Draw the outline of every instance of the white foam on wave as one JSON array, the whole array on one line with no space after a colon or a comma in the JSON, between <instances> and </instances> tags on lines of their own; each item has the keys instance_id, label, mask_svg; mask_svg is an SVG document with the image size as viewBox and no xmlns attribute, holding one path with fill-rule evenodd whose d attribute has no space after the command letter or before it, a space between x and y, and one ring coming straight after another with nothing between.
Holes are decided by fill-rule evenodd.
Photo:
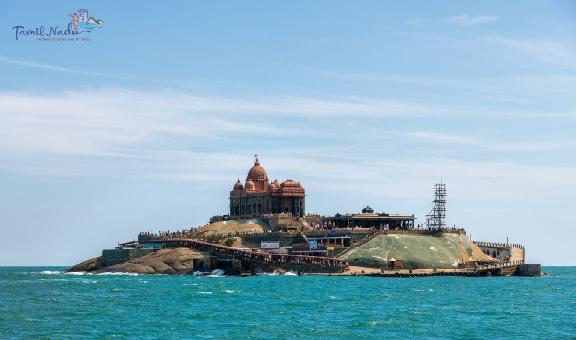
<instances>
[{"instance_id":1,"label":"white foam on wave","mask_svg":"<svg viewBox=\"0 0 576 340\"><path fill-rule=\"evenodd\" d=\"M69 281L68 279L58 278L44 278L42 279L38 279L41 281L45 281L56 282L56 281L60 282L64 282Z\"/></svg>"},{"instance_id":2,"label":"white foam on wave","mask_svg":"<svg viewBox=\"0 0 576 340\"><path fill-rule=\"evenodd\" d=\"M199 293L197 294L209 295L213 294L212 292L208 291L200 291L196 293Z\"/></svg>"},{"instance_id":3,"label":"white foam on wave","mask_svg":"<svg viewBox=\"0 0 576 340\"><path fill-rule=\"evenodd\" d=\"M258 273L255 275L260 276L297 276L299 275L295 272L290 271L283 273L274 272L270 272Z\"/></svg>"},{"instance_id":4,"label":"white foam on wave","mask_svg":"<svg viewBox=\"0 0 576 340\"><path fill-rule=\"evenodd\" d=\"M83 272L67 272L62 274L67 275L80 276L83 275L92 275L91 273Z\"/></svg>"},{"instance_id":5,"label":"white foam on wave","mask_svg":"<svg viewBox=\"0 0 576 340\"><path fill-rule=\"evenodd\" d=\"M54 271L44 270L46 271L42 271L37 274L48 275L58 275L63 274L63 271Z\"/></svg>"},{"instance_id":6,"label":"white foam on wave","mask_svg":"<svg viewBox=\"0 0 576 340\"><path fill-rule=\"evenodd\" d=\"M95 274L95 275L102 276L136 276L141 275L137 273L121 272L106 272L102 273Z\"/></svg>"}]
</instances>

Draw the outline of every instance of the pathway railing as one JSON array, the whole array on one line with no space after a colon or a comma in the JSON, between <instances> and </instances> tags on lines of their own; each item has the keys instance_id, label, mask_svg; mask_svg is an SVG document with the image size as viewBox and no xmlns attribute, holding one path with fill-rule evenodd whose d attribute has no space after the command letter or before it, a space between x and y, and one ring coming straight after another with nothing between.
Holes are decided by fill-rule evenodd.
<instances>
[{"instance_id":1,"label":"pathway railing","mask_svg":"<svg viewBox=\"0 0 576 340\"><path fill-rule=\"evenodd\" d=\"M250 251L242 249L223 246L210 243L198 240L190 239L169 239L167 240L153 240L141 241L140 244L163 244L169 247L187 247L196 249L201 251L230 256L250 261L258 261L273 264L277 263L299 265L319 265L330 268L335 268L341 270L347 269L348 265L346 261L334 258L327 257L300 255L274 254L256 251Z\"/></svg>"},{"instance_id":2,"label":"pathway railing","mask_svg":"<svg viewBox=\"0 0 576 340\"><path fill-rule=\"evenodd\" d=\"M512 248L525 249L523 245L519 244L511 243L509 244L505 243L493 242L477 241L473 241L476 245L480 247L495 248L503 248L507 249Z\"/></svg>"},{"instance_id":3,"label":"pathway railing","mask_svg":"<svg viewBox=\"0 0 576 340\"><path fill-rule=\"evenodd\" d=\"M507 268L517 266L523 264L523 261L505 261L507 262L502 262L498 263L481 265L477 265L475 269L477 271L485 271L489 270Z\"/></svg>"}]
</instances>

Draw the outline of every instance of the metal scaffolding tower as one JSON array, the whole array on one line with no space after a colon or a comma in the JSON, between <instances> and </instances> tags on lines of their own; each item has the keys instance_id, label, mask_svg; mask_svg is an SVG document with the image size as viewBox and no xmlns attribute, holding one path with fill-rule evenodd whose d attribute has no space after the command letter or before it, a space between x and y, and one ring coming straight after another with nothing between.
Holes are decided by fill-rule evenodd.
<instances>
[{"instance_id":1,"label":"metal scaffolding tower","mask_svg":"<svg viewBox=\"0 0 576 340\"><path fill-rule=\"evenodd\" d=\"M441 183L437 183L434 187L435 191L434 200L433 199L434 205L432 209L428 215L426 215L426 224L429 229L436 229L434 230L443 229L446 227L445 216L446 218L446 184Z\"/></svg>"}]
</instances>

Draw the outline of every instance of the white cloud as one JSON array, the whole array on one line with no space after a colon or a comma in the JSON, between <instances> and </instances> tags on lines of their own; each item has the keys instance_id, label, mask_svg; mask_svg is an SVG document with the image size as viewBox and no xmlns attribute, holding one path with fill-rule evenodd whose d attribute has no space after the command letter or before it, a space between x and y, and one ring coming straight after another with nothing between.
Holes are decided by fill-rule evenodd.
<instances>
[{"instance_id":1,"label":"white cloud","mask_svg":"<svg viewBox=\"0 0 576 340\"><path fill-rule=\"evenodd\" d=\"M321 192L333 182L352 191L354 186L368 194L371 186L393 188L394 195L414 195L421 185L426 185L441 177L514 179L526 184L545 174L547 183L574 183L574 168L520 166L512 163L465 162L452 159L425 159L422 153L409 155L396 149L408 140L416 141L418 147L436 143L493 150L533 150L572 149L576 147L575 141L522 141L506 142L444 132L419 130L404 132L395 130L383 131L381 127L373 130L370 122L376 117L386 123L392 117L415 117L437 108L428 109L408 103L396 103L367 99L322 99L303 97L283 97L252 99L195 96L179 92L142 92L113 89L78 91L40 95L21 93L0 93L0 169L19 174L51 176L84 176L155 179L182 181L228 181L239 176L238 165L247 163L246 158L256 152L265 154L266 163L278 171L278 176L304 178ZM354 127L354 134L364 131L367 135L354 145L346 142L349 126L337 124L339 115L347 121L363 121L358 117L369 117L369 122ZM446 112L460 113L461 108L446 108ZM321 143L307 142L310 137L319 138ZM290 146L283 148L274 143L279 141Z\"/></svg>"},{"instance_id":2,"label":"white cloud","mask_svg":"<svg viewBox=\"0 0 576 340\"><path fill-rule=\"evenodd\" d=\"M413 132L410 132L405 135L408 137L436 142L461 143L470 143L475 141L470 138L466 137L435 132L423 131L417 131Z\"/></svg>"},{"instance_id":3,"label":"white cloud","mask_svg":"<svg viewBox=\"0 0 576 340\"><path fill-rule=\"evenodd\" d=\"M124 78L117 75L105 73L86 71L73 69L71 68L54 65L33 62L4 57L5 56L0 56L0 62L16 65L34 68L67 73L91 76L113 78Z\"/></svg>"},{"instance_id":4,"label":"white cloud","mask_svg":"<svg viewBox=\"0 0 576 340\"><path fill-rule=\"evenodd\" d=\"M153 144L164 138L186 138L197 143L217 138L240 138L257 134L265 136L281 136L306 133L306 126L297 126L293 117L331 121L340 117L412 117L431 116L448 113L446 109L432 108L417 104L361 98L270 97L246 99L221 97L197 96L182 92L172 91L155 92L149 91L131 91L119 89L101 89L97 90L71 91L40 95L8 92L0 93L0 152L40 152L83 155L122 155L128 148ZM281 119L285 126L278 124Z\"/></svg>"},{"instance_id":5,"label":"white cloud","mask_svg":"<svg viewBox=\"0 0 576 340\"><path fill-rule=\"evenodd\" d=\"M576 48L572 45L558 41L551 40L523 39L518 39L496 36L487 36L480 39L483 41L495 44L525 53L537 59L554 65L571 67L572 68L576 67Z\"/></svg>"},{"instance_id":6,"label":"white cloud","mask_svg":"<svg viewBox=\"0 0 576 340\"><path fill-rule=\"evenodd\" d=\"M417 26L431 23L433 24L442 23L446 22L463 26L471 26L489 23L499 21L500 19L499 17L490 15L476 15L463 14L459 15L446 18L435 18L431 19L417 18L413 18L406 20L406 25Z\"/></svg>"},{"instance_id":7,"label":"white cloud","mask_svg":"<svg viewBox=\"0 0 576 340\"><path fill-rule=\"evenodd\" d=\"M488 23L498 21L499 19L498 17L489 15L479 15L475 16L473 15L463 14L448 18L447 21L460 25L465 26L471 26Z\"/></svg>"},{"instance_id":8,"label":"white cloud","mask_svg":"<svg viewBox=\"0 0 576 340\"><path fill-rule=\"evenodd\" d=\"M532 141L508 141L496 140L493 138L483 138L443 133L432 131L415 131L406 133L403 136L414 139L428 142L466 146L467 148L474 147L491 150L504 151L536 151L569 150L576 149L576 140L554 140Z\"/></svg>"},{"instance_id":9,"label":"white cloud","mask_svg":"<svg viewBox=\"0 0 576 340\"><path fill-rule=\"evenodd\" d=\"M43 96L15 93L0 93L0 138L4 141L0 145L0 150L7 152L41 152L83 155L119 155L127 148L154 142L157 138L185 136L192 138L215 138L228 135L241 136L253 134L287 133L264 123L248 122L238 117L227 117L209 114L222 109L218 105L226 106L230 103L217 102L207 103L210 99L192 97L187 99L188 107L180 105L179 94L158 95L118 90L104 90L88 92L69 92Z\"/></svg>"}]
</instances>

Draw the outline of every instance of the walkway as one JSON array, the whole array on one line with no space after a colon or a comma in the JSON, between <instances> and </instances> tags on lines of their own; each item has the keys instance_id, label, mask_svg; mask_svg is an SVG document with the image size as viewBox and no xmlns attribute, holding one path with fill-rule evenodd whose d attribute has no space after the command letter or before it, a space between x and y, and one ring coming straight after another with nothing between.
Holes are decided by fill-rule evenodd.
<instances>
[{"instance_id":1,"label":"walkway","mask_svg":"<svg viewBox=\"0 0 576 340\"><path fill-rule=\"evenodd\" d=\"M263 263L276 264L309 265L317 265L342 271L346 269L348 265L346 261L334 258L326 257L299 255L273 254L257 251L250 251L242 249L223 246L210 243L198 240L190 239L171 239L167 240L158 240L140 241L139 244L149 244L160 245L167 248L184 247L193 248L200 251L229 256L248 261L258 261ZM126 243L125 245L134 245L134 243Z\"/></svg>"}]
</instances>

